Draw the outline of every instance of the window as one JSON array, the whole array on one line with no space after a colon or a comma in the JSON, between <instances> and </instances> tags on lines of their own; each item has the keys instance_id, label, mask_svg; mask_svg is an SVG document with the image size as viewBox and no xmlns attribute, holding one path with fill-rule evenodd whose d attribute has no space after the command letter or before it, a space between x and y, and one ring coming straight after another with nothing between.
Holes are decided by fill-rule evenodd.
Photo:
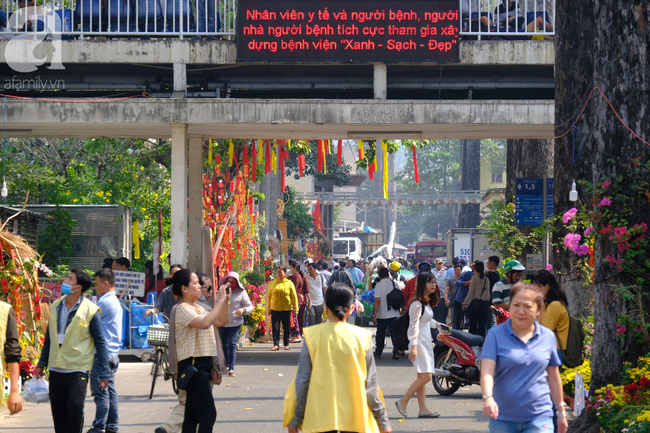
<instances>
[{"instance_id":1,"label":"window","mask_svg":"<svg viewBox=\"0 0 650 433\"><path fill-rule=\"evenodd\" d=\"M502 183L503 181L503 173L492 173L492 183Z\"/></svg>"},{"instance_id":2,"label":"window","mask_svg":"<svg viewBox=\"0 0 650 433\"><path fill-rule=\"evenodd\" d=\"M355 252L356 250L356 245L354 241L350 241L349 246L349 252Z\"/></svg>"},{"instance_id":3,"label":"window","mask_svg":"<svg viewBox=\"0 0 650 433\"><path fill-rule=\"evenodd\" d=\"M348 241L346 240L334 240L333 250L333 254L343 255L347 255L348 253Z\"/></svg>"}]
</instances>

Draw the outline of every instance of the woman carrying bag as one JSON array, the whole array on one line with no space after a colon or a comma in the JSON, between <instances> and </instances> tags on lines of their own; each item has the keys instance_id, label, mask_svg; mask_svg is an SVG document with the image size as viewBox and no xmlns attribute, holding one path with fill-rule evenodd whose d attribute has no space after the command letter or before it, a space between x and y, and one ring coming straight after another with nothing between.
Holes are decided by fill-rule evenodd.
<instances>
[{"instance_id":1,"label":"woman carrying bag","mask_svg":"<svg viewBox=\"0 0 650 433\"><path fill-rule=\"evenodd\" d=\"M196 302L202 297L201 287L198 276L186 268L175 273L173 277L172 290L174 295L180 297L180 302L175 309L174 326L176 359L178 360L178 388L186 391L187 396L182 433L196 433L198 428L198 433L212 432L217 415L210 385L213 373L213 357L218 355L216 339L213 326L220 324L219 316L223 308L228 308L230 293L226 293L227 285L223 286L219 289L214 307L209 313Z\"/></svg>"},{"instance_id":2,"label":"woman carrying bag","mask_svg":"<svg viewBox=\"0 0 650 433\"><path fill-rule=\"evenodd\" d=\"M384 405L381 401L375 364L372 349L372 334L367 330L345 323L352 311L354 296L352 289L341 283L334 283L327 291L325 297L326 310L330 322L309 327L304 330L305 343L302 349L295 378L289 387L285 400L283 422L289 433L295 433L299 430L306 433L339 431L343 432L376 433L391 433L391 429Z\"/></svg>"},{"instance_id":3,"label":"woman carrying bag","mask_svg":"<svg viewBox=\"0 0 650 433\"><path fill-rule=\"evenodd\" d=\"M426 385L431 381L435 366L432 338L430 329L439 326L438 322L434 320L433 308L439 303L439 296L436 290L437 286L435 277L429 272L422 272L417 277L415 297L409 308L409 323L408 336L410 349L408 358L416 368L417 378L409 388L403 398L395 402L398 411L405 419L407 415L407 404L414 394L417 394L419 409L418 418L435 418L441 415L436 412L431 412L426 405Z\"/></svg>"},{"instance_id":4,"label":"woman carrying bag","mask_svg":"<svg viewBox=\"0 0 650 433\"><path fill-rule=\"evenodd\" d=\"M540 288L544 296L544 305L540 321L541 324L556 334L557 350L558 355L561 361L564 362L562 351L566 350L569 332L570 322L570 316L568 310L568 301L565 293L551 272L542 270L533 276L531 282Z\"/></svg>"},{"instance_id":5,"label":"woman carrying bag","mask_svg":"<svg viewBox=\"0 0 650 433\"><path fill-rule=\"evenodd\" d=\"M464 310L468 316L469 322L469 333L486 337L485 326L487 321L488 313L490 307L489 303L491 296L489 279L485 277L484 268L484 263L477 260L474 264L474 275L470 281L470 288L466 297L462 305Z\"/></svg>"}]
</instances>

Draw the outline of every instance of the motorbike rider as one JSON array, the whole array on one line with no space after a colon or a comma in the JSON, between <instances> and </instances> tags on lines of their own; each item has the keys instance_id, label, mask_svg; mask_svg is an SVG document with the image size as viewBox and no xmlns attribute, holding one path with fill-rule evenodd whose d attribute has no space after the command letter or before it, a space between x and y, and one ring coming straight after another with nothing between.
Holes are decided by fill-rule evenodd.
<instances>
[{"instance_id":1,"label":"motorbike rider","mask_svg":"<svg viewBox=\"0 0 650 433\"><path fill-rule=\"evenodd\" d=\"M510 297L510 293L512 286L520 280L522 273L526 268L517 260L509 260L504 266L505 274L503 278L495 284L492 290L492 304L496 307L502 308L506 311L509 311Z\"/></svg>"},{"instance_id":2,"label":"motorbike rider","mask_svg":"<svg viewBox=\"0 0 650 433\"><path fill-rule=\"evenodd\" d=\"M403 290L408 280L399 272L401 268L401 263L397 261L393 261L389 266L389 268L392 280L395 282L400 290Z\"/></svg>"}]
</instances>

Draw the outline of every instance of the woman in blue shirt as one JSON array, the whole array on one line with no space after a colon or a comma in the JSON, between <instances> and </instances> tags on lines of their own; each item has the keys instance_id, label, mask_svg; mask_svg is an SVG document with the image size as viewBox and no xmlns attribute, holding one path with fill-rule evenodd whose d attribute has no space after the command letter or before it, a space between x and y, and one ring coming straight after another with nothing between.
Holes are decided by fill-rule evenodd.
<instances>
[{"instance_id":1,"label":"woman in blue shirt","mask_svg":"<svg viewBox=\"0 0 650 433\"><path fill-rule=\"evenodd\" d=\"M557 354L554 333L537 323L543 308L543 294L537 286L526 283L517 283L511 290L510 319L503 324L491 329L488 334L482 350L481 371L481 384L484 402L484 414L490 418L489 428L491 433L537 433L553 431L553 407L558 411L557 433L566 433L568 428L559 367L561 363Z\"/></svg>"}]
</instances>

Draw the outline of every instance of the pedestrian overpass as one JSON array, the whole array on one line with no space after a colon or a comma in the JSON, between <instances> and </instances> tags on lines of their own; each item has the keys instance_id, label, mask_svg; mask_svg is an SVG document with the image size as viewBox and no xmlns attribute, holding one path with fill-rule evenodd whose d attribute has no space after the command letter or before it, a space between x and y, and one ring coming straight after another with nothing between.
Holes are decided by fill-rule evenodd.
<instances>
[{"instance_id":1,"label":"pedestrian overpass","mask_svg":"<svg viewBox=\"0 0 650 433\"><path fill-rule=\"evenodd\" d=\"M235 41L227 40L158 39L154 39L120 38L126 34L115 33L116 39L32 40L26 37L0 41L0 78L3 84L5 137L172 138L172 249L172 262L185 262L200 269L202 213L202 146L205 138L361 139L446 138L553 138L554 121L554 43L534 40L458 40L458 61L328 61L324 62L239 60ZM51 68L41 67L30 73L16 72L16 65L32 65L35 59L45 59ZM468 28L466 35L481 37L482 30ZM89 32L85 35L106 36L106 31ZM234 26L223 35L233 38Z\"/></svg>"}]
</instances>

